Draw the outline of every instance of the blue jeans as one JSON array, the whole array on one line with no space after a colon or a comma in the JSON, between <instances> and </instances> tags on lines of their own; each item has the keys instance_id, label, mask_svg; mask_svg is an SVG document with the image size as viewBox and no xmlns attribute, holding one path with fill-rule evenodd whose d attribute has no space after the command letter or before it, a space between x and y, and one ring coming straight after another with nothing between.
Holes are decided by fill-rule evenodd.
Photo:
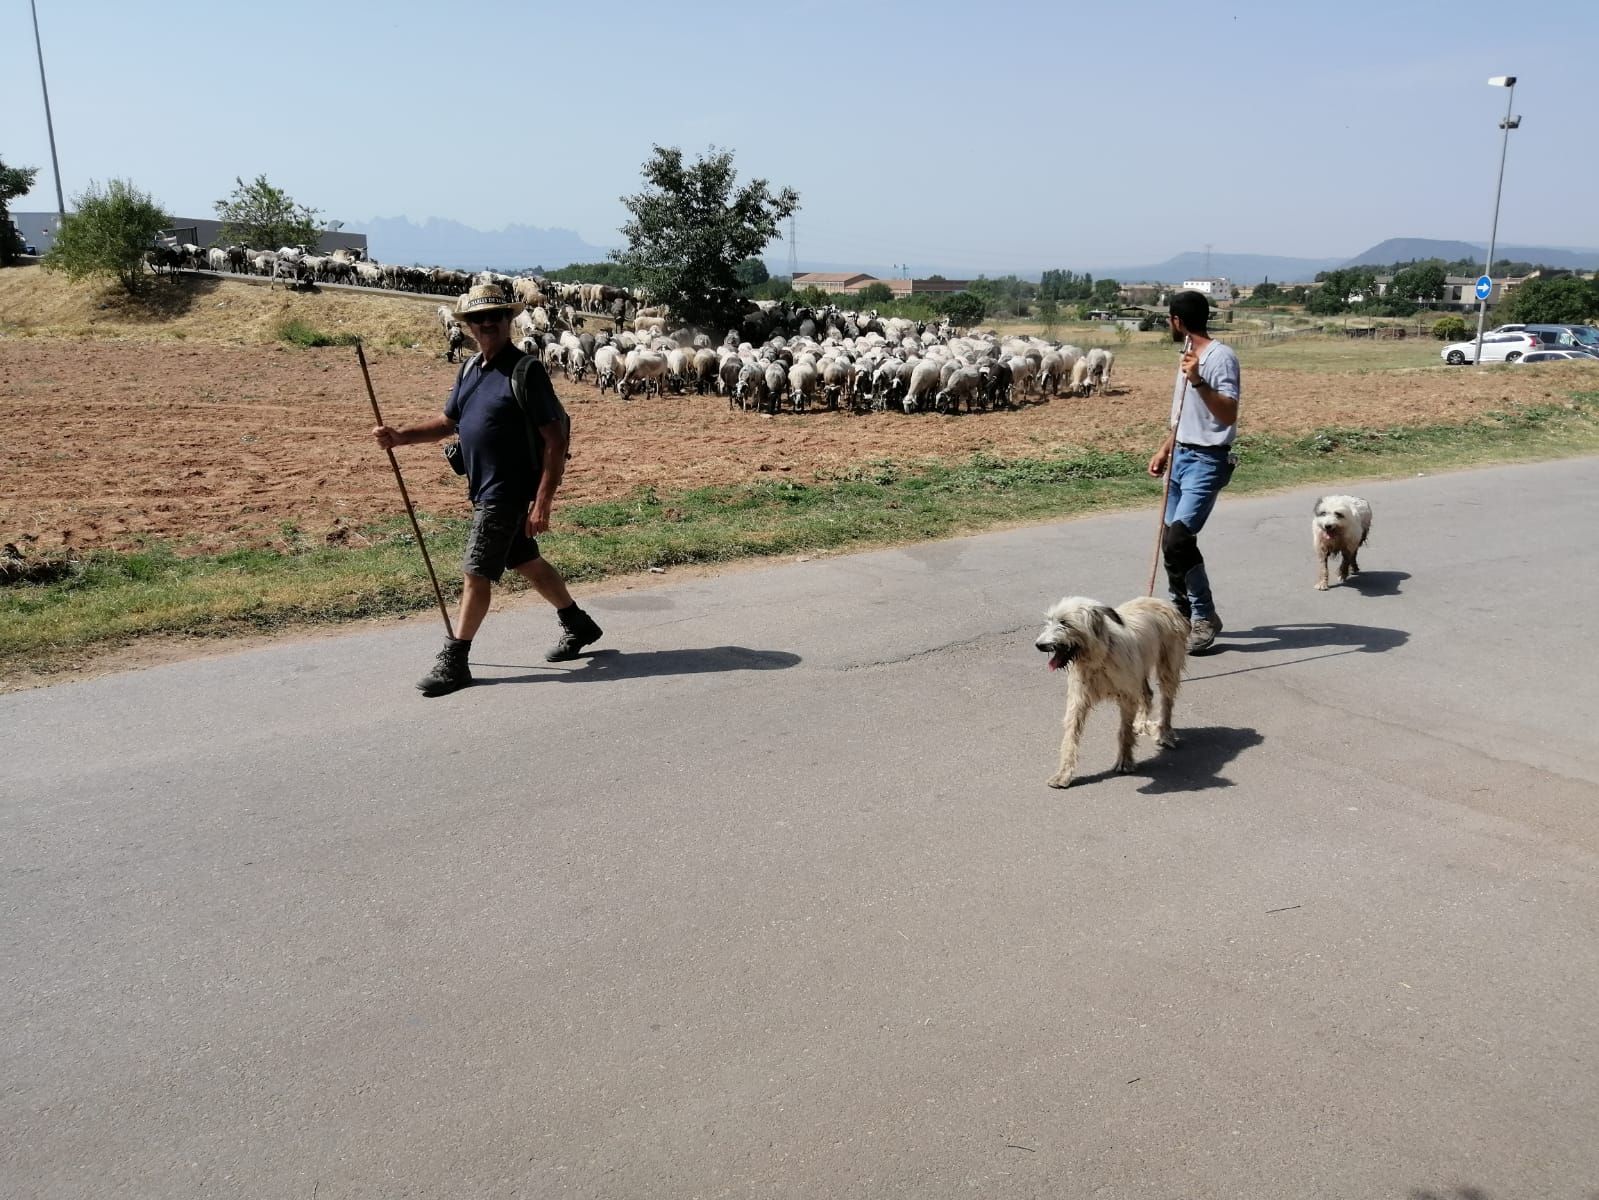
<instances>
[{"instance_id":1,"label":"blue jeans","mask_svg":"<svg viewBox=\"0 0 1599 1200\"><path fill-rule=\"evenodd\" d=\"M1162 544L1172 602L1192 618L1215 619L1216 612L1206 570L1196 540L1214 506L1220 491L1232 477L1231 446L1198 448L1177 445L1169 464L1170 486L1165 513L1166 532Z\"/></svg>"}]
</instances>

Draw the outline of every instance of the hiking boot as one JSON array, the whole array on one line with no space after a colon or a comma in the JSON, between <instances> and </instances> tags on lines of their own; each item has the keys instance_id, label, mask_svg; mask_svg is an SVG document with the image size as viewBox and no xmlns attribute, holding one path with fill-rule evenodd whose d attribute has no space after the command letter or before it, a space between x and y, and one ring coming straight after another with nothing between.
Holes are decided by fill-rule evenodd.
<instances>
[{"instance_id":1,"label":"hiking boot","mask_svg":"<svg viewBox=\"0 0 1599 1200\"><path fill-rule=\"evenodd\" d=\"M1189 654L1201 653L1210 649L1223 629L1223 624L1218 615L1209 618L1199 617L1192 620L1187 646Z\"/></svg>"},{"instance_id":2,"label":"hiking boot","mask_svg":"<svg viewBox=\"0 0 1599 1200\"><path fill-rule=\"evenodd\" d=\"M444 648L438 653L433 669L416 684L417 688L426 696L431 697L445 695L469 686L474 682L467 662L471 644L470 640L447 639Z\"/></svg>"},{"instance_id":3,"label":"hiking boot","mask_svg":"<svg viewBox=\"0 0 1599 1200\"><path fill-rule=\"evenodd\" d=\"M561 662L576 659L585 647L599 640L603 635L603 631L588 614L574 604L569 612L559 609L556 614L563 628L561 639L546 654L546 662Z\"/></svg>"}]
</instances>

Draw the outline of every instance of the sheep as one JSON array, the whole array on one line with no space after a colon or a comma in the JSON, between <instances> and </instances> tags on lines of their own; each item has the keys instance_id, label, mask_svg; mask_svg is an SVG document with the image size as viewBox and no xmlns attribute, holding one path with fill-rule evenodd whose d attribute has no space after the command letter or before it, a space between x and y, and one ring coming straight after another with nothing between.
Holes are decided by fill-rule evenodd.
<instances>
[{"instance_id":1,"label":"sheep","mask_svg":"<svg viewBox=\"0 0 1599 1200\"><path fill-rule=\"evenodd\" d=\"M569 381L581 383L589 367L589 361L587 356L581 348L576 346L565 348L564 362L566 374Z\"/></svg>"},{"instance_id":2,"label":"sheep","mask_svg":"<svg viewBox=\"0 0 1599 1200\"><path fill-rule=\"evenodd\" d=\"M983 376L977 368L963 366L950 376L942 390L937 392L933 401L936 412L959 412L959 404L962 399L966 400L968 413L972 411L983 397Z\"/></svg>"},{"instance_id":3,"label":"sheep","mask_svg":"<svg viewBox=\"0 0 1599 1200\"><path fill-rule=\"evenodd\" d=\"M917 412L925 401L930 401L938 390L940 379L940 369L938 363L924 359L912 365L902 402L903 409L906 414Z\"/></svg>"},{"instance_id":4,"label":"sheep","mask_svg":"<svg viewBox=\"0 0 1599 1200\"><path fill-rule=\"evenodd\" d=\"M1106 348L1092 348L1084 358L1088 365L1087 386L1089 390L1098 390L1102 395L1109 390L1110 375L1114 360L1114 354Z\"/></svg>"},{"instance_id":5,"label":"sheep","mask_svg":"<svg viewBox=\"0 0 1599 1200\"><path fill-rule=\"evenodd\" d=\"M616 388L619 371L622 365L622 352L614 345L605 345L597 348L594 357L594 363L597 387L602 393L608 388Z\"/></svg>"},{"instance_id":6,"label":"sheep","mask_svg":"<svg viewBox=\"0 0 1599 1200\"><path fill-rule=\"evenodd\" d=\"M809 362L799 362L789 372L789 381L791 388L791 402L796 412L808 411L819 381L819 374L816 366Z\"/></svg>"},{"instance_id":7,"label":"sheep","mask_svg":"<svg viewBox=\"0 0 1599 1200\"><path fill-rule=\"evenodd\" d=\"M752 398L758 411L764 404L767 394L763 364L742 363L737 381L732 392L729 393L729 410L736 399L743 410L748 411Z\"/></svg>"},{"instance_id":8,"label":"sheep","mask_svg":"<svg viewBox=\"0 0 1599 1200\"><path fill-rule=\"evenodd\" d=\"M681 393L694 377L693 353L674 346L666 350L667 382L674 394Z\"/></svg>"},{"instance_id":9,"label":"sheep","mask_svg":"<svg viewBox=\"0 0 1599 1200\"><path fill-rule=\"evenodd\" d=\"M1090 383L1090 366L1088 358L1084 357L1080 359L1073 365L1070 380L1070 390L1073 395L1084 396L1088 394Z\"/></svg>"},{"instance_id":10,"label":"sheep","mask_svg":"<svg viewBox=\"0 0 1599 1200\"><path fill-rule=\"evenodd\" d=\"M838 409L841 401L847 394L854 377L850 360L843 358L833 358L827 360L822 366L823 393L828 409L833 412Z\"/></svg>"},{"instance_id":11,"label":"sheep","mask_svg":"<svg viewBox=\"0 0 1599 1200\"><path fill-rule=\"evenodd\" d=\"M656 396L660 394L662 385L667 373L666 355L647 350L633 350L627 354L623 376L618 384L618 392L624 399L629 397L631 385L635 383L647 390L653 385Z\"/></svg>"},{"instance_id":12,"label":"sheep","mask_svg":"<svg viewBox=\"0 0 1599 1200\"><path fill-rule=\"evenodd\" d=\"M764 369L765 386L774 413L779 411L783 395L787 389L788 373L786 366L780 361L768 362Z\"/></svg>"},{"instance_id":13,"label":"sheep","mask_svg":"<svg viewBox=\"0 0 1599 1200\"><path fill-rule=\"evenodd\" d=\"M730 405L744 365L742 360L735 355L729 355L720 362L717 373L718 377L717 386L718 393L729 397Z\"/></svg>"},{"instance_id":14,"label":"sheep","mask_svg":"<svg viewBox=\"0 0 1599 1200\"><path fill-rule=\"evenodd\" d=\"M704 395L714 386L718 378L719 363L717 354L709 346L696 351L693 356L693 375L697 394Z\"/></svg>"}]
</instances>

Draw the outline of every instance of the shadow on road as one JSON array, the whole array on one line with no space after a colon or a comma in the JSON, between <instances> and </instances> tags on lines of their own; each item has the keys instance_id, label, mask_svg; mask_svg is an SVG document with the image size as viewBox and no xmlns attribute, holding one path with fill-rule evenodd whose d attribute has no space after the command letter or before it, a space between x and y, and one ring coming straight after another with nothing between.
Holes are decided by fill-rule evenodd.
<instances>
[{"instance_id":1,"label":"shadow on road","mask_svg":"<svg viewBox=\"0 0 1599 1200\"><path fill-rule=\"evenodd\" d=\"M1152 757L1137 761L1132 775L1148 777L1148 781L1137 789L1141 795L1155 795L1178 792L1200 791L1233 786L1232 782L1221 775L1222 769L1244 751L1264 742L1263 736L1251 728L1212 726L1176 729L1180 742L1176 749L1161 750ZM1107 770L1093 775L1081 776L1074 780L1073 787L1115 778L1115 773ZM1148 742L1139 742L1140 751L1149 746Z\"/></svg>"},{"instance_id":2,"label":"shadow on road","mask_svg":"<svg viewBox=\"0 0 1599 1200\"><path fill-rule=\"evenodd\" d=\"M514 669L529 672L520 675L479 677L476 681L479 685L540 681L593 682L675 675L687 675L718 672L782 670L798 665L802 661L799 655L783 651L757 650L736 646L720 646L625 653L612 649L598 650L571 664L537 664L475 663L475 667Z\"/></svg>"},{"instance_id":3,"label":"shadow on road","mask_svg":"<svg viewBox=\"0 0 1599 1200\"><path fill-rule=\"evenodd\" d=\"M1191 670L1199 663L1209 664L1213 659L1220 665L1233 654L1277 653L1321 649L1327 651L1260 665L1189 675L1188 682L1194 682L1357 653L1381 653L1406 644L1410 635L1404 630L1337 623L1307 623L1258 626L1251 629L1225 631L1214 652L1190 660Z\"/></svg>"},{"instance_id":4,"label":"shadow on road","mask_svg":"<svg viewBox=\"0 0 1599 1200\"><path fill-rule=\"evenodd\" d=\"M1377 571L1363 571L1359 574L1351 577L1341 585L1355 590L1365 596L1390 596L1400 594L1402 582L1411 578L1410 573L1403 571L1379 570Z\"/></svg>"}]
</instances>

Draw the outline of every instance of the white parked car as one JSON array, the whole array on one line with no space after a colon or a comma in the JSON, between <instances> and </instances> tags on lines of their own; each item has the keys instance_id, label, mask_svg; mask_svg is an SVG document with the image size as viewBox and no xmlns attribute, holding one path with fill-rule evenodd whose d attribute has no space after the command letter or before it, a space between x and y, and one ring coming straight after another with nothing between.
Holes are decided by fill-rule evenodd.
<instances>
[{"instance_id":1,"label":"white parked car","mask_svg":"<svg viewBox=\"0 0 1599 1200\"><path fill-rule=\"evenodd\" d=\"M1539 339L1534 335L1523 333L1508 333L1483 336L1480 361L1484 363L1495 362L1515 362L1524 355L1541 347ZM1476 353L1476 344L1475 339L1447 345L1441 352L1441 356L1448 365L1459 365L1473 361Z\"/></svg>"}]
</instances>

